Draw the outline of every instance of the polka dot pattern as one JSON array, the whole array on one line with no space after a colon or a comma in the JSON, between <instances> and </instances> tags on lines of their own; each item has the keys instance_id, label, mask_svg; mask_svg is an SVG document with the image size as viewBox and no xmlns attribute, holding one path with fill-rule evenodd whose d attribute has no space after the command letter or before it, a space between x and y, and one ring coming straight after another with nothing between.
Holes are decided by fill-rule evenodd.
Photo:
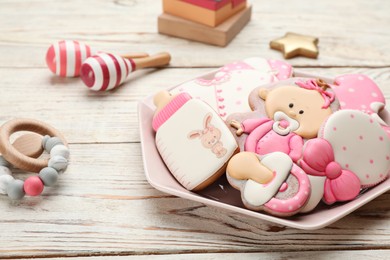
<instances>
[{"instance_id":1,"label":"polka dot pattern","mask_svg":"<svg viewBox=\"0 0 390 260\"><path fill-rule=\"evenodd\" d=\"M383 179L383 172L388 172L390 168L390 140L385 133L381 126L374 119L371 123L371 116L359 111L343 110L339 110L330 117L326 123L323 131L319 136L329 141L333 148L335 157L335 161L357 175L360 180L362 187L368 187L376 184ZM337 131L333 130L337 127Z\"/></svg>"},{"instance_id":2,"label":"polka dot pattern","mask_svg":"<svg viewBox=\"0 0 390 260\"><path fill-rule=\"evenodd\" d=\"M286 199L278 199L274 197L268 202L263 205L267 208L273 209L273 211L280 213L291 213L296 211L300 209L306 202L309 198L310 190L310 182L306 174L300 167L295 164L294 163L290 173L298 180L299 189L297 193L290 198Z\"/></svg>"},{"instance_id":3,"label":"polka dot pattern","mask_svg":"<svg viewBox=\"0 0 390 260\"><path fill-rule=\"evenodd\" d=\"M384 106L385 102L385 99L382 93L376 84L371 79L364 75L360 74L350 74L337 77L335 80L335 85L331 86L333 90L334 90L339 101L342 109L355 109L370 114L374 113L378 113L380 108Z\"/></svg>"},{"instance_id":4,"label":"polka dot pattern","mask_svg":"<svg viewBox=\"0 0 390 260\"><path fill-rule=\"evenodd\" d=\"M277 60L268 60L269 64L272 70L275 71L275 76L277 80L283 80L291 77L292 75L292 66L289 64L283 61Z\"/></svg>"},{"instance_id":5,"label":"polka dot pattern","mask_svg":"<svg viewBox=\"0 0 390 260\"><path fill-rule=\"evenodd\" d=\"M229 115L235 113L243 113L251 111L248 101L248 96L252 90L261 85L267 84L285 78L291 77L292 73L292 66L285 62L273 60L272 64L269 60L257 57L253 57L240 61L225 65L224 67L193 80L188 81L171 90L170 93L174 95L182 92L186 92L193 97L199 97L209 105L224 119Z\"/></svg>"}]
</instances>

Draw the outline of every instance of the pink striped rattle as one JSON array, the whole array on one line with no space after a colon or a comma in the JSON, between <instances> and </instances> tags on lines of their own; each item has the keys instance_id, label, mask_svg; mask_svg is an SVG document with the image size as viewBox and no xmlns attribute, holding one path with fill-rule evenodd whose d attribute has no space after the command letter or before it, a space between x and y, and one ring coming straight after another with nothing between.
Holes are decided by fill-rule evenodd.
<instances>
[{"instance_id":1,"label":"pink striped rattle","mask_svg":"<svg viewBox=\"0 0 390 260\"><path fill-rule=\"evenodd\" d=\"M79 76L82 63L89 57L95 54L91 47L83 43L77 41L69 40L63 40L51 45L47 51L46 56L46 62L49 69L55 74L62 77L75 77ZM147 57L149 54L140 52L141 53L131 53L127 55L122 55L122 57L127 58L136 58Z\"/></svg>"},{"instance_id":2,"label":"pink striped rattle","mask_svg":"<svg viewBox=\"0 0 390 260\"><path fill-rule=\"evenodd\" d=\"M136 70L144 68L157 67L167 65L170 61L171 57L169 53L164 52L148 57L133 59L125 59L117 55L102 53L92 56L85 60L81 67L80 75L82 80L90 90L99 91L107 91L115 88L122 84L130 73Z\"/></svg>"}]
</instances>

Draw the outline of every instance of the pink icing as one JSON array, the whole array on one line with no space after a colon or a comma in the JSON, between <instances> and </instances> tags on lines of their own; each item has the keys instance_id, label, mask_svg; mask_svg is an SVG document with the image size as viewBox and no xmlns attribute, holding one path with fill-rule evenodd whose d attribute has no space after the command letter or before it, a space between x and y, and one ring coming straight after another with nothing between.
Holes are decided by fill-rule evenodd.
<instances>
[{"instance_id":1,"label":"pink icing","mask_svg":"<svg viewBox=\"0 0 390 260\"><path fill-rule=\"evenodd\" d=\"M228 64L221 68L222 71L227 71L231 72L237 70L253 70L254 68L248 64L242 61L237 61L239 62L235 62Z\"/></svg>"},{"instance_id":2,"label":"pink icing","mask_svg":"<svg viewBox=\"0 0 390 260\"><path fill-rule=\"evenodd\" d=\"M318 176L326 176L326 180L324 186L324 194L323 198L326 203L331 204L337 201L346 201L354 199L360 193L360 180L354 173L348 170L344 170L338 163L334 161L334 155L332 147L330 143L324 139L318 138L307 141L303 154L303 158L299 162L302 169L308 174Z\"/></svg>"},{"instance_id":3,"label":"pink icing","mask_svg":"<svg viewBox=\"0 0 390 260\"><path fill-rule=\"evenodd\" d=\"M381 126L384 130L388 137L390 138L390 127L388 126L382 126L381 124Z\"/></svg>"},{"instance_id":4,"label":"pink icing","mask_svg":"<svg viewBox=\"0 0 390 260\"><path fill-rule=\"evenodd\" d=\"M285 181L280 188L279 191L279 192L283 192L287 190L288 186L288 185Z\"/></svg>"},{"instance_id":5,"label":"pink icing","mask_svg":"<svg viewBox=\"0 0 390 260\"><path fill-rule=\"evenodd\" d=\"M276 60L268 60L268 63L272 70L273 70L277 73L276 74L275 76L277 80L283 80L291 77L292 75L292 66L288 63L284 61Z\"/></svg>"},{"instance_id":6,"label":"pink icing","mask_svg":"<svg viewBox=\"0 0 390 260\"><path fill-rule=\"evenodd\" d=\"M294 212L300 209L305 204L308 199L310 195L310 182L307 176L301 168L294 163L290 173L295 176L299 183L299 189L297 193L292 197L286 200L279 199L273 198L264 205L265 207L270 209L275 212L284 213L289 213Z\"/></svg>"},{"instance_id":7,"label":"pink icing","mask_svg":"<svg viewBox=\"0 0 390 260\"><path fill-rule=\"evenodd\" d=\"M153 119L152 126L155 131L157 131L160 126L168 119L178 110L188 101L192 98L191 97L188 93L183 92L178 95L173 99L160 111L158 113Z\"/></svg>"},{"instance_id":8,"label":"pink icing","mask_svg":"<svg viewBox=\"0 0 390 260\"><path fill-rule=\"evenodd\" d=\"M368 77L362 74L349 74L337 77L334 82L335 85L331 85L332 88L341 104L343 104L342 109L354 109L362 111L370 114L379 112L377 106L373 106L376 102L385 105L385 99L382 93L376 84Z\"/></svg>"},{"instance_id":9,"label":"pink icing","mask_svg":"<svg viewBox=\"0 0 390 260\"><path fill-rule=\"evenodd\" d=\"M312 79L310 79L305 82L299 81L295 83L302 88L310 90L315 90L319 92L321 94L325 101L324 105L321 107L325 109L329 107L331 103L335 100L335 96L334 93L324 90L317 84L316 80Z\"/></svg>"},{"instance_id":10,"label":"pink icing","mask_svg":"<svg viewBox=\"0 0 390 260\"><path fill-rule=\"evenodd\" d=\"M277 134L272 128L274 121L267 118L261 118L259 119L248 119L242 122L242 127L245 133L249 134L245 141L245 145L244 147L245 151L254 152L258 154L263 155L278 151L289 155L295 162L301 157L301 153L303 145L303 139L299 136L294 133L289 134L284 136Z\"/></svg>"}]
</instances>

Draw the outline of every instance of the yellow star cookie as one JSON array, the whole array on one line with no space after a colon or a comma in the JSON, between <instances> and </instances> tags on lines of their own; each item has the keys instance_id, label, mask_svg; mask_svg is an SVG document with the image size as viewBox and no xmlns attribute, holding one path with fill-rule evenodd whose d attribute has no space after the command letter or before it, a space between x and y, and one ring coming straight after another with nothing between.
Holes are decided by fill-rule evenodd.
<instances>
[{"instance_id":1,"label":"yellow star cookie","mask_svg":"<svg viewBox=\"0 0 390 260\"><path fill-rule=\"evenodd\" d=\"M319 53L318 48L318 38L313 37L294 33L287 33L284 37L276 39L270 42L270 48L277 50L282 51L284 55L284 58L288 59L299 55L304 56L310 58L317 58Z\"/></svg>"}]
</instances>

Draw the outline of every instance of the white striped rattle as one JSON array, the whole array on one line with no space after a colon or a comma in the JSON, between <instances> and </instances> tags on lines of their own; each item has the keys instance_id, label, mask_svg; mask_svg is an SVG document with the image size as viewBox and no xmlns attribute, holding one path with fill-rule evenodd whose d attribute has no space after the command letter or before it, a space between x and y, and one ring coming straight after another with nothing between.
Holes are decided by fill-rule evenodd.
<instances>
[{"instance_id":1,"label":"white striped rattle","mask_svg":"<svg viewBox=\"0 0 390 260\"><path fill-rule=\"evenodd\" d=\"M49 69L55 74L62 77L75 77L79 76L82 63L89 57L97 53L91 47L83 43L77 41L69 40L63 40L51 45L47 51L46 56L46 62ZM141 53L131 53L127 55L122 55L122 57L127 58L138 58L147 57L149 54L140 52Z\"/></svg>"},{"instance_id":2,"label":"white striped rattle","mask_svg":"<svg viewBox=\"0 0 390 260\"><path fill-rule=\"evenodd\" d=\"M115 88L122 84L130 73L136 70L144 68L164 66L170 62L171 57L169 53L164 52L148 57L136 59L125 59L117 55L102 53L92 56L85 60L81 67L80 77L85 84L90 90L99 91L107 91Z\"/></svg>"}]
</instances>

